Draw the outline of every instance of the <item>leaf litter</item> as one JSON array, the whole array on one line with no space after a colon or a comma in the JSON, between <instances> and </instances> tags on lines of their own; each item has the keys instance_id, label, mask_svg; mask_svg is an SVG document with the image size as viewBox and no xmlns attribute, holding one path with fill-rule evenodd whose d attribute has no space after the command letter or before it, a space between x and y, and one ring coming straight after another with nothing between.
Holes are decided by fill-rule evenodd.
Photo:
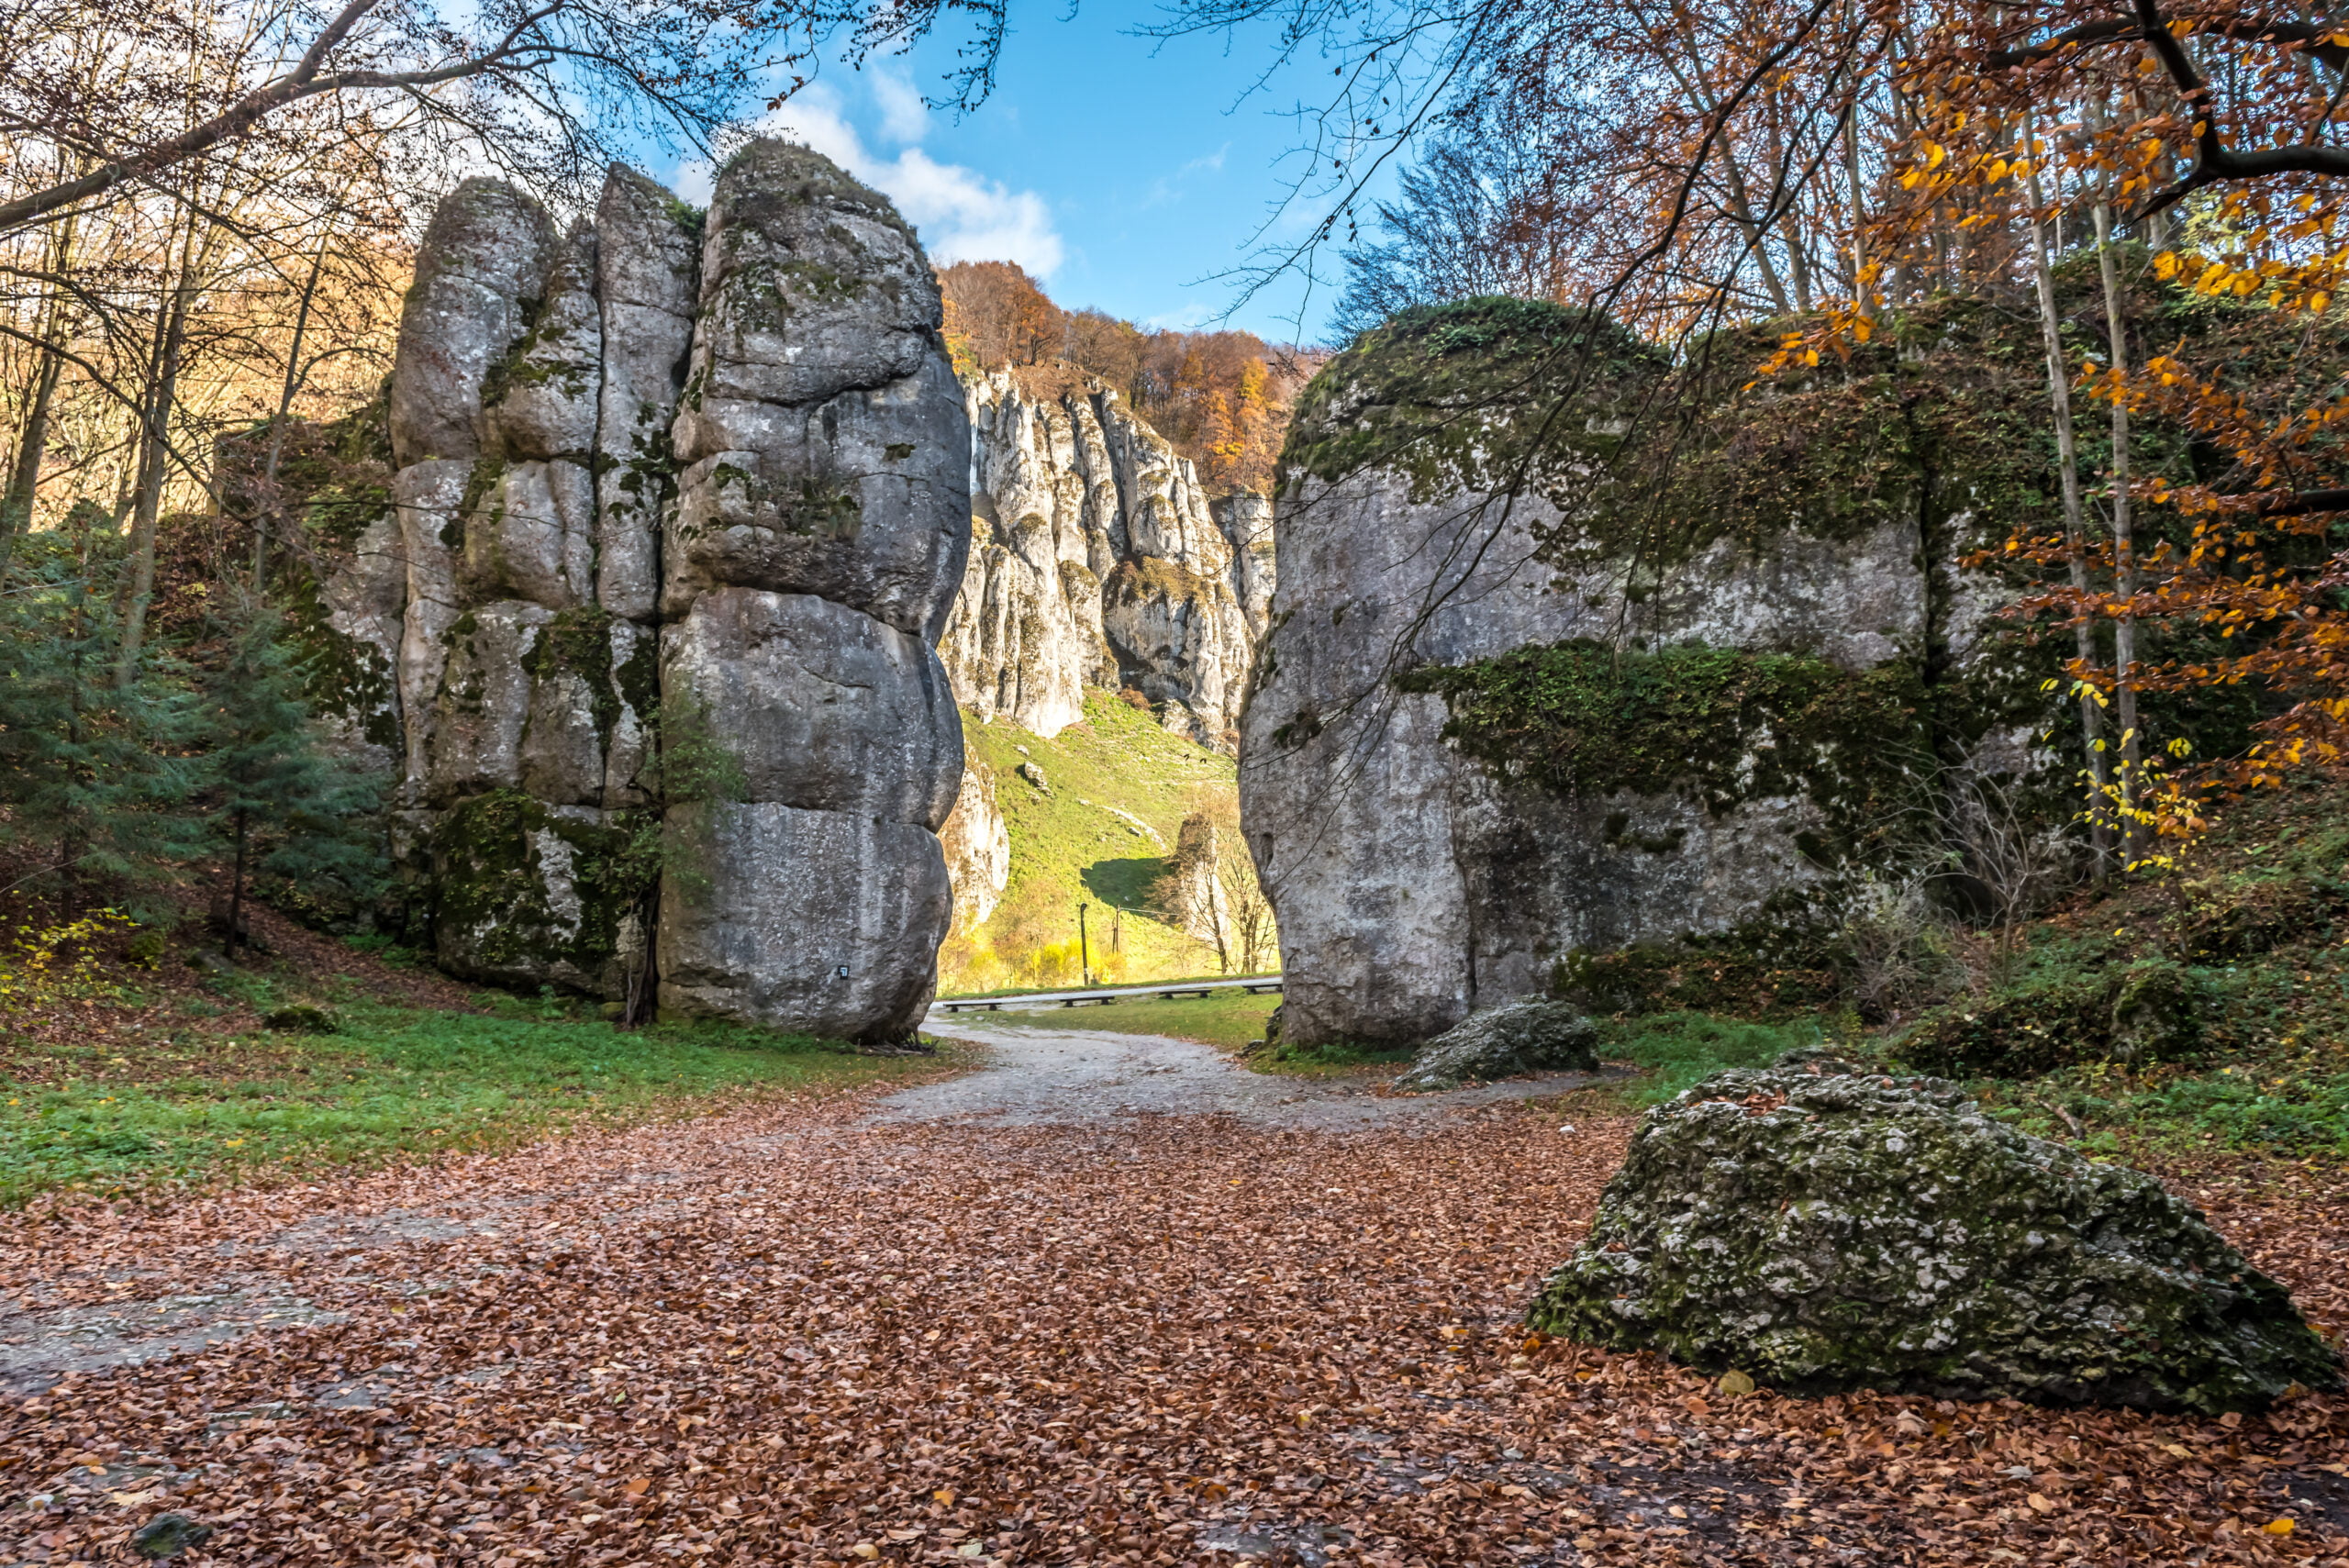
<instances>
[{"instance_id":1,"label":"leaf litter","mask_svg":"<svg viewBox=\"0 0 2349 1568\"><path fill-rule=\"evenodd\" d=\"M1541 1276L1572 1250L1624 1151L1631 1121L1517 1106L1358 1132L1264 1128L1220 1118L1141 1114L1066 1125L874 1121L870 1089L293 1187L32 1211L0 1242L0 1296L21 1314L170 1307L217 1274L265 1271L303 1311L226 1345L78 1372L0 1404L0 1562L128 1562L128 1535L167 1508L215 1529L179 1562L264 1564L1005 1564L1049 1562L1991 1564L2349 1563L2349 1398L2301 1396L2261 1417L2199 1419L1868 1396L1800 1402L1725 1377L1528 1336L1519 1318ZM2335 1337L2349 1321L2341 1190L2327 1173L2281 1185L2211 1171L2180 1182Z\"/></svg>"}]
</instances>

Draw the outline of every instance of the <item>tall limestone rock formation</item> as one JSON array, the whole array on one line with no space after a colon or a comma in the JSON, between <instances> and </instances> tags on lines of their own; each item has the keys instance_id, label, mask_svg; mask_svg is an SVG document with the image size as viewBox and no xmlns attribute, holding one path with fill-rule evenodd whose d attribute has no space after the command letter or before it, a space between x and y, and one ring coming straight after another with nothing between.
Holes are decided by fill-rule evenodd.
<instances>
[{"instance_id":1,"label":"tall limestone rock formation","mask_svg":"<svg viewBox=\"0 0 2349 1568\"><path fill-rule=\"evenodd\" d=\"M2016 752L2016 717L1998 694L2038 684L2005 682L1985 618L1998 586L1958 565L1989 518L1957 513L1964 494L1894 488L1806 513L1812 497L1766 473L1762 500L1793 515L1747 516L1727 502L1669 516L1651 495L1595 493L1596 464L1666 370L1627 338L1547 306L1485 301L1405 316L1330 363L1300 401L1285 455L1276 525L1281 581L1244 724L1240 772L1245 836L1278 917L1286 979L1284 1038L1302 1041L1421 1041L1480 1007L1526 995L1570 993L1583 956L1825 916L1886 826L1919 807L1911 786L1943 765ZM1531 452L1548 466L1511 502L1500 479ZM1840 462L1860 446L1831 431L1815 450ZM1729 479L1750 484L1766 451L1739 455ZM1986 440L2026 442L1984 417ZM1570 419L1554 418L1559 395L1582 399Z\"/></svg>"},{"instance_id":2,"label":"tall limestone rock formation","mask_svg":"<svg viewBox=\"0 0 2349 1568\"><path fill-rule=\"evenodd\" d=\"M441 963L467 976L637 997L657 982L660 1006L862 1040L902 1040L926 1007L951 907L939 828L961 783L961 728L935 642L963 575L969 535L967 417L941 338L937 286L913 234L885 200L805 149L758 141L721 172L707 221L644 179L615 167L593 219L560 235L535 201L495 181L470 179L444 202L425 235L389 395L399 582L365 544L325 595L350 636L381 644L396 622L394 696L405 744L399 840Z\"/></svg>"},{"instance_id":3,"label":"tall limestone rock formation","mask_svg":"<svg viewBox=\"0 0 2349 1568\"><path fill-rule=\"evenodd\" d=\"M1080 718L1086 687L1136 688L1157 707L1167 728L1219 750L1234 751L1249 661L1268 608L1274 571L1270 502L1244 492L1210 502L1189 463L1110 391L1097 386L1055 398L1030 395L1008 373L993 373L970 384L975 539L962 589L945 629L941 651L961 704L982 719L1003 718L1048 738Z\"/></svg>"}]
</instances>

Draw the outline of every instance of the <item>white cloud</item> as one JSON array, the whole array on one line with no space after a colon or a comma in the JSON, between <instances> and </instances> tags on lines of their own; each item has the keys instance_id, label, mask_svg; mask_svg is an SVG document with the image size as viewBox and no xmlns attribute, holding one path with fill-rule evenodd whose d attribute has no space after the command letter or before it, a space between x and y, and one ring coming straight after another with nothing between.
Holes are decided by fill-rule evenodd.
<instances>
[{"instance_id":1,"label":"white cloud","mask_svg":"<svg viewBox=\"0 0 2349 1568\"><path fill-rule=\"evenodd\" d=\"M882 114L882 133L886 139L908 145L920 143L928 129L929 110L919 91L907 80L885 70L876 69L866 75L874 100Z\"/></svg>"},{"instance_id":2,"label":"white cloud","mask_svg":"<svg viewBox=\"0 0 2349 1568\"><path fill-rule=\"evenodd\" d=\"M905 145L892 157L869 148L829 83L818 83L761 119L761 132L789 137L822 153L891 198L904 217L916 227L933 262L995 259L1017 262L1035 277L1047 278L1062 265L1066 252L1045 200L1033 190L1015 191L966 167L937 161L917 145ZM882 116L881 137L890 143L913 144L927 131L928 117L917 90L901 79L877 72L867 77ZM681 166L674 182L684 198L705 206L709 198L713 173L705 162Z\"/></svg>"}]
</instances>

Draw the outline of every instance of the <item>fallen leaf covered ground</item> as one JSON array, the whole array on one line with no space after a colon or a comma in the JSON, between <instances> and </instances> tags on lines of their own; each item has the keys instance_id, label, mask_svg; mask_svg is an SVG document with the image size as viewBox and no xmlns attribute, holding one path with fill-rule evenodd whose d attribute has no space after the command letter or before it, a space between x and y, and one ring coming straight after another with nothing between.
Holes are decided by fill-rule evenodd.
<instances>
[{"instance_id":1,"label":"fallen leaf covered ground","mask_svg":"<svg viewBox=\"0 0 2349 1568\"><path fill-rule=\"evenodd\" d=\"M1052 1127L866 1121L872 1090L295 1188L28 1214L7 1222L0 1289L22 1318L178 1308L224 1273L277 1281L289 1322L217 1348L80 1373L0 1407L0 1563L127 1561L129 1531L168 1508L215 1529L182 1563L313 1564L1185 1562L1249 1557L1310 1563L2343 1563L2349 1559L2349 1399L2300 1396L2261 1417L2212 1420L1872 1396L1811 1401L1724 1394L1715 1382L1654 1360L1528 1340L1518 1318L1538 1277L1570 1251L1621 1155L1631 1123L1512 1104L1413 1129L1335 1133L1150 1114ZM2332 1330L2349 1326L2349 1216L2337 1184L2312 1173L2298 1183L2204 1181L2190 1189Z\"/></svg>"}]
</instances>

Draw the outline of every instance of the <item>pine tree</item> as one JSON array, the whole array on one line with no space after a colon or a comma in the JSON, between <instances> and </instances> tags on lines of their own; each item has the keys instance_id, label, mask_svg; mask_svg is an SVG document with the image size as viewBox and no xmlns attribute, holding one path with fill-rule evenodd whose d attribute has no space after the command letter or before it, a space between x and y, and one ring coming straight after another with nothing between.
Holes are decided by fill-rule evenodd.
<instances>
[{"instance_id":1,"label":"pine tree","mask_svg":"<svg viewBox=\"0 0 2349 1568\"><path fill-rule=\"evenodd\" d=\"M66 528L19 537L11 588L0 604L0 840L35 851L35 874L59 878L67 913L79 913L97 883L152 883L202 850L200 823L188 807L199 771L190 751L195 716L184 669L168 648L152 648L131 681L117 681L121 630L112 608L119 548L105 512L86 504L68 517Z\"/></svg>"},{"instance_id":2,"label":"pine tree","mask_svg":"<svg viewBox=\"0 0 2349 1568\"><path fill-rule=\"evenodd\" d=\"M206 683L203 716L209 827L215 842L230 864L226 944L231 957L243 936L245 894L254 873L269 873L312 885L329 881L360 896L371 893L380 878L382 856L375 817L384 783L330 754L305 698L306 672L276 614L263 608L230 632L222 666Z\"/></svg>"}]
</instances>

